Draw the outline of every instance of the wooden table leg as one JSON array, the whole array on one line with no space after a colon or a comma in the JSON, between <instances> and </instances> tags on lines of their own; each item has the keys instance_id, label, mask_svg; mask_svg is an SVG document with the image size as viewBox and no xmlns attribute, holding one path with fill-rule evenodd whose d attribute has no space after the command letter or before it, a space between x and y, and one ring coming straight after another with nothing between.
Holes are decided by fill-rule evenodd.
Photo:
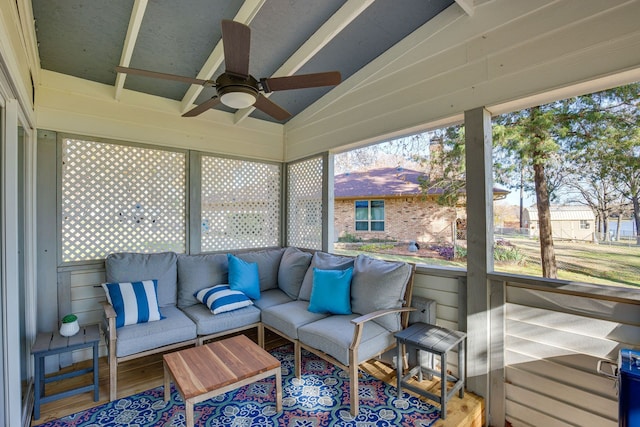
<instances>
[{"instance_id":1,"label":"wooden table leg","mask_svg":"<svg viewBox=\"0 0 640 427\"><path fill-rule=\"evenodd\" d=\"M169 401L170 399L171 394L170 385L171 379L171 375L167 367L166 362L163 361L164 373L164 401Z\"/></svg>"},{"instance_id":2,"label":"wooden table leg","mask_svg":"<svg viewBox=\"0 0 640 427\"><path fill-rule=\"evenodd\" d=\"M404 344L397 343L397 357L396 364L397 386L397 396L399 399L402 395L402 380L404 373L404 365L403 350Z\"/></svg>"},{"instance_id":3,"label":"wooden table leg","mask_svg":"<svg viewBox=\"0 0 640 427\"><path fill-rule=\"evenodd\" d=\"M95 402L99 401L99 355L98 340L93 345L93 374L94 396L94 400Z\"/></svg>"},{"instance_id":4,"label":"wooden table leg","mask_svg":"<svg viewBox=\"0 0 640 427\"><path fill-rule=\"evenodd\" d=\"M282 410L282 382L281 369L282 368L278 367L275 373L276 389L276 408L277 412L281 412Z\"/></svg>"},{"instance_id":5,"label":"wooden table leg","mask_svg":"<svg viewBox=\"0 0 640 427\"><path fill-rule=\"evenodd\" d=\"M191 399L185 401L186 425L186 427L194 427L194 419L193 406L193 402Z\"/></svg>"}]
</instances>

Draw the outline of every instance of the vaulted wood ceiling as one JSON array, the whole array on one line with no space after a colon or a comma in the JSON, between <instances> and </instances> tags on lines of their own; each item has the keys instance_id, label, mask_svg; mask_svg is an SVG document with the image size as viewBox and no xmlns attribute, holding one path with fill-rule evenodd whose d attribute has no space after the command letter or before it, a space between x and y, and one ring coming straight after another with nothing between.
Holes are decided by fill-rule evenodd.
<instances>
[{"instance_id":1,"label":"vaulted wood ceiling","mask_svg":"<svg viewBox=\"0 0 640 427\"><path fill-rule=\"evenodd\" d=\"M468 14L473 14L472 0L334 0L182 0L32 0L41 68L47 70L113 86L115 99L119 98L125 89L180 101L182 114L215 95L215 89L184 83L118 73L114 70L117 65L204 79L214 79L225 70L220 22L225 18L248 24L251 29L250 73L257 78L312 73L333 70L339 71L345 80L407 36L449 7L461 7ZM295 116L330 91L330 87L273 92L270 98ZM276 120L252 107L238 111L221 105L214 107L235 115L236 123L248 116L269 121Z\"/></svg>"}]
</instances>

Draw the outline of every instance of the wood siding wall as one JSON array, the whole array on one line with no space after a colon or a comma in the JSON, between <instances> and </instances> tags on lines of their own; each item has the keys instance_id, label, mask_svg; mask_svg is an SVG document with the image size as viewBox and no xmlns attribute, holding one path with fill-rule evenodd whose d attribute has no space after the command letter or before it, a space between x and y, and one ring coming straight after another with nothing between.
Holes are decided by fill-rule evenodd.
<instances>
[{"instance_id":1,"label":"wood siding wall","mask_svg":"<svg viewBox=\"0 0 640 427\"><path fill-rule=\"evenodd\" d=\"M576 289L570 292L563 286L508 280L506 285L505 334L505 402L506 419L515 426L524 425L564 426L569 425L618 426L618 408L616 392L613 381L597 374L596 367L598 360L605 359L616 361L620 348L640 348L640 300L615 297L615 288L603 295ZM621 288L621 292L630 292Z\"/></svg>"},{"instance_id":2,"label":"wood siding wall","mask_svg":"<svg viewBox=\"0 0 640 427\"><path fill-rule=\"evenodd\" d=\"M437 304L436 311L436 325L454 330L466 330L466 274L465 270L419 266L416 270L414 281L414 295L434 300ZM448 360L448 368L454 375L458 375L457 352L452 352Z\"/></svg>"},{"instance_id":3,"label":"wood siding wall","mask_svg":"<svg viewBox=\"0 0 640 427\"><path fill-rule=\"evenodd\" d=\"M104 334L102 301L106 300L105 293L101 286L105 281L105 269L103 263L71 267L63 267L58 269L58 284L61 294L68 294L70 299L69 312L76 314L81 325L96 324L100 324ZM74 363L92 358L92 351L90 348L74 351L72 357ZM104 340L100 344L100 356L107 356L106 346Z\"/></svg>"}]
</instances>

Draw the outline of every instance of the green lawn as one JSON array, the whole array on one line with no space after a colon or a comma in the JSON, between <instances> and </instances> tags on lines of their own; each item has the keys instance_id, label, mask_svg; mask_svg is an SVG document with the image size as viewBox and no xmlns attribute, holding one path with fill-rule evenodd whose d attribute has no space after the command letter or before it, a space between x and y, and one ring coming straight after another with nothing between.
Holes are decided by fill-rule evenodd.
<instances>
[{"instance_id":1,"label":"green lawn","mask_svg":"<svg viewBox=\"0 0 640 427\"><path fill-rule=\"evenodd\" d=\"M587 242L554 242L559 279L581 282L622 286L640 287L640 246L630 246L598 244ZM520 274L540 277L542 275L540 263L540 249L537 241L528 239L512 239L508 241L518 249L524 256L525 263L520 265L514 263L500 262L495 262L495 271L502 272ZM419 264L459 267L466 268L466 260L447 261L422 247L417 256L388 253L366 253L370 255L386 259L402 260ZM336 253L355 255L360 252L354 250L336 249Z\"/></svg>"},{"instance_id":2,"label":"green lawn","mask_svg":"<svg viewBox=\"0 0 640 427\"><path fill-rule=\"evenodd\" d=\"M619 245L597 244L586 242L554 242L559 279L592 283L640 287L640 246L625 246ZM535 240L521 239L514 239L510 242L525 254L527 262L523 267L507 264L495 264L496 271L541 276L539 243Z\"/></svg>"}]
</instances>

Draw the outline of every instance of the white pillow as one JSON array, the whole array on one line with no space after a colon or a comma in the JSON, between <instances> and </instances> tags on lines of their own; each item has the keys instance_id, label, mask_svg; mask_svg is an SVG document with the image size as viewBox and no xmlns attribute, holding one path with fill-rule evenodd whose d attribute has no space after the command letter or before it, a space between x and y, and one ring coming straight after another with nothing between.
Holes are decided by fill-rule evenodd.
<instances>
[{"instance_id":1,"label":"white pillow","mask_svg":"<svg viewBox=\"0 0 640 427\"><path fill-rule=\"evenodd\" d=\"M164 318L161 314L158 306L157 293L157 280L147 280L136 282L106 283L101 285L105 291L108 301L113 306L116 313L116 327L159 320Z\"/></svg>"},{"instance_id":2,"label":"white pillow","mask_svg":"<svg viewBox=\"0 0 640 427\"><path fill-rule=\"evenodd\" d=\"M243 292L235 290L231 290L229 284L222 284L198 290L194 295L197 299L208 307L213 314L217 314L234 310L252 305L254 303Z\"/></svg>"}]
</instances>

